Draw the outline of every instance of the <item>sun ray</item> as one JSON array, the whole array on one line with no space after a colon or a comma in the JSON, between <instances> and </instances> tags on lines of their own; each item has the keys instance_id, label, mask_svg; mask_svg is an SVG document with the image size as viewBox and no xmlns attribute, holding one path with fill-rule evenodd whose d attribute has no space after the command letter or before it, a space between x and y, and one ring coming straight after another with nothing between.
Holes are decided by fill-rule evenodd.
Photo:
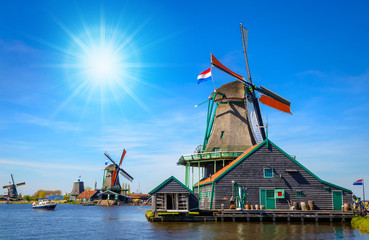
<instances>
[{"instance_id":1,"label":"sun ray","mask_svg":"<svg viewBox=\"0 0 369 240\"><path fill-rule=\"evenodd\" d=\"M95 19L86 18L79 14L78 21L73 21L73 25L68 25L54 16L50 16L65 35L69 46L59 46L41 39L33 39L62 53L62 60L46 64L41 67L64 69L64 76L62 81L57 81L58 86L54 86L63 94L68 94L49 118L53 118L72 104L77 104L84 101L83 112L87 111L89 105L101 108L101 117L105 116L104 111L116 107L127 109L132 106L127 100L132 100L143 110L148 113L150 112L137 87L147 86L165 92L165 89L143 79L141 74L144 68L159 68L171 65L166 63L147 63L139 61L142 54L155 48L153 42L157 42L159 38L148 31L144 31L146 26L151 23L152 15L140 20L137 15L129 19L125 18L128 14L120 13L118 18L111 17L109 22L105 17L102 7L99 18Z\"/></svg>"}]
</instances>

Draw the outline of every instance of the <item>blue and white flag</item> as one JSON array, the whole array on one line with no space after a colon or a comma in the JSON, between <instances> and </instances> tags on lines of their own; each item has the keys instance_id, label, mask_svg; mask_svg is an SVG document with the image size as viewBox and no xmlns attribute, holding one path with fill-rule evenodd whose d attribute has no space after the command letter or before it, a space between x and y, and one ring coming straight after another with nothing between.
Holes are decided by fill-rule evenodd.
<instances>
[{"instance_id":1,"label":"blue and white flag","mask_svg":"<svg viewBox=\"0 0 369 240\"><path fill-rule=\"evenodd\" d=\"M211 68L210 68L206 70L199 75L197 79L198 80L198 84L202 82L207 81L212 79L211 70Z\"/></svg>"},{"instance_id":2,"label":"blue and white flag","mask_svg":"<svg viewBox=\"0 0 369 240\"><path fill-rule=\"evenodd\" d=\"M108 159L106 159L105 164L106 165L108 165Z\"/></svg>"}]
</instances>

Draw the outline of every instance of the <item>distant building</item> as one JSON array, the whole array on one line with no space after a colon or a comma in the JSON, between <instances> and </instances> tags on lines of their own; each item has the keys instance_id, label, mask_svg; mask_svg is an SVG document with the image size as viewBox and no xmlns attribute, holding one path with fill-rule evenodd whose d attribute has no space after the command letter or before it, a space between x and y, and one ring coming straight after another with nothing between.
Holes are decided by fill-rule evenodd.
<instances>
[{"instance_id":1,"label":"distant building","mask_svg":"<svg viewBox=\"0 0 369 240\"><path fill-rule=\"evenodd\" d=\"M128 195L130 197L131 197L132 202L136 202L135 203L139 202L143 202L148 200L150 196L149 194L139 194L133 193Z\"/></svg>"},{"instance_id":2,"label":"distant building","mask_svg":"<svg viewBox=\"0 0 369 240\"><path fill-rule=\"evenodd\" d=\"M95 190L87 190L79 194L76 198L77 200L84 201L92 201L99 198L97 197L99 196L97 196L99 192Z\"/></svg>"},{"instance_id":3,"label":"distant building","mask_svg":"<svg viewBox=\"0 0 369 240\"><path fill-rule=\"evenodd\" d=\"M80 193L84 192L84 184L82 180L81 182L79 178L78 181L76 181L74 182L72 191L70 195L71 195L70 200L76 200L76 198Z\"/></svg>"}]
</instances>

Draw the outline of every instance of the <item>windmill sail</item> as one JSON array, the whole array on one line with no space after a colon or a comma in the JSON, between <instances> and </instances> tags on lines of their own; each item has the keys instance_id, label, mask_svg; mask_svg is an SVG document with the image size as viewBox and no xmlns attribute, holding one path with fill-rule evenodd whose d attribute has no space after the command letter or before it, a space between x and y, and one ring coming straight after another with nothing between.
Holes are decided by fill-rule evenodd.
<instances>
[{"instance_id":1,"label":"windmill sail","mask_svg":"<svg viewBox=\"0 0 369 240\"><path fill-rule=\"evenodd\" d=\"M243 77L240 75L235 73L226 67L216 59L213 55L212 53L211 56L211 64L215 67L224 72L239 80L244 81L245 81L244 77Z\"/></svg>"},{"instance_id":2,"label":"windmill sail","mask_svg":"<svg viewBox=\"0 0 369 240\"><path fill-rule=\"evenodd\" d=\"M252 91L250 95L251 95L251 99L253 104L253 107L248 108L249 117L254 134L255 138L256 138L258 143L264 140L266 137L262 115L260 107L258 100L254 91ZM244 54L246 67L247 71L248 82L251 86L252 84L252 80L249 68L247 54L247 46L248 34L248 30L240 24L242 38Z\"/></svg>"},{"instance_id":3,"label":"windmill sail","mask_svg":"<svg viewBox=\"0 0 369 240\"><path fill-rule=\"evenodd\" d=\"M282 111L286 113L290 113L291 114L290 106L279 101L273 98L269 97L265 95L262 95L259 100L261 102L266 105L276 109Z\"/></svg>"},{"instance_id":4,"label":"windmill sail","mask_svg":"<svg viewBox=\"0 0 369 240\"><path fill-rule=\"evenodd\" d=\"M120 169L119 174L120 174L126 178L128 180L132 182L133 181L133 177L128 174L127 172L122 169Z\"/></svg>"},{"instance_id":5,"label":"windmill sail","mask_svg":"<svg viewBox=\"0 0 369 240\"><path fill-rule=\"evenodd\" d=\"M254 108L254 104L247 99L246 98L247 105L248 117L254 137L257 143L259 143L263 141L263 137L262 134L261 129L259 126L256 112Z\"/></svg>"},{"instance_id":6,"label":"windmill sail","mask_svg":"<svg viewBox=\"0 0 369 240\"><path fill-rule=\"evenodd\" d=\"M246 65L248 80L249 83L252 84L251 76L248 63L247 52L247 44L248 34L248 30L240 24L241 30L242 39L243 45L244 54Z\"/></svg>"}]
</instances>

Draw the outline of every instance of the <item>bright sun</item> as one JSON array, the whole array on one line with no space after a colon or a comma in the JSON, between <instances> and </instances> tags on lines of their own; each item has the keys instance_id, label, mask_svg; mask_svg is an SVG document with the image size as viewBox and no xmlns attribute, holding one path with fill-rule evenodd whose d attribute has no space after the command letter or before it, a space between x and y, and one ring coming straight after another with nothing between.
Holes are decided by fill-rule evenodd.
<instances>
[{"instance_id":1,"label":"bright sun","mask_svg":"<svg viewBox=\"0 0 369 240\"><path fill-rule=\"evenodd\" d=\"M87 78L95 84L100 86L106 84L110 85L116 82L122 74L122 69L120 68L121 62L121 58L117 52L111 47L107 46L99 46L95 47L87 48L84 53L81 57L82 70Z\"/></svg>"},{"instance_id":2,"label":"bright sun","mask_svg":"<svg viewBox=\"0 0 369 240\"><path fill-rule=\"evenodd\" d=\"M141 42L138 34L142 27L133 30L131 35L129 30L124 30L124 26L120 23L106 24L104 19L100 18L100 25L88 26L83 20L80 28L78 27L73 31L61 22L58 21L59 26L69 35L71 41L70 47L64 51L65 55L65 63L60 65L66 69L66 80L69 86L73 90L70 96L61 107L75 97L83 99L88 103L101 105L103 109L110 104L115 103L121 106L126 102L122 99L129 97L135 102L143 108L147 109L145 103L138 97L134 91L138 84L142 82L139 77L141 69L145 67L139 60L140 49L137 49L137 42Z\"/></svg>"}]
</instances>

